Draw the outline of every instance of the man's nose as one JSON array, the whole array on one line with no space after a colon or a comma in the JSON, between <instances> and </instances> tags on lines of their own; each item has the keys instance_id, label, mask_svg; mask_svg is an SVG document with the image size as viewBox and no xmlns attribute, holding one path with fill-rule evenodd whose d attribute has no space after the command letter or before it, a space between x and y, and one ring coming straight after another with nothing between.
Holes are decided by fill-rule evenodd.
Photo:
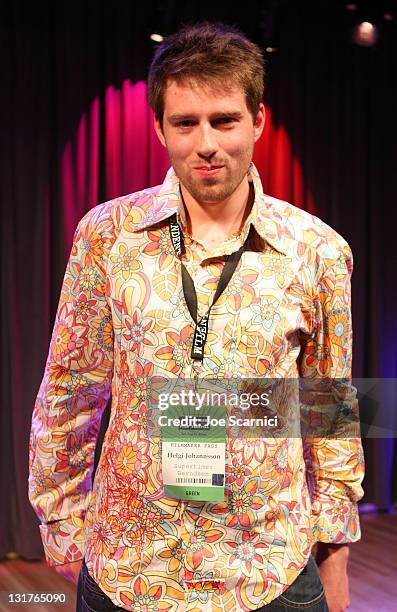
<instances>
[{"instance_id":1,"label":"man's nose","mask_svg":"<svg viewBox=\"0 0 397 612\"><path fill-rule=\"evenodd\" d=\"M197 153L200 157L208 159L218 150L218 147L215 133L211 125L203 125L200 131L200 135L198 145Z\"/></svg>"}]
</instances>

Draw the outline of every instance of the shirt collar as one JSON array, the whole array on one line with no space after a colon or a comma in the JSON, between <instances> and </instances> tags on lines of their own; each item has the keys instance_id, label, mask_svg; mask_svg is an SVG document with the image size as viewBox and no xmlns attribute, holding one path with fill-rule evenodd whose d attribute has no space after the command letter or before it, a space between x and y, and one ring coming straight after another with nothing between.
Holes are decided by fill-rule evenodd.
<instances>
[{"instance_id":1,"label":"shirt collar","mask_svg":"<svg viewBox=\"0 0 397 612\"><path fill-rule=\"evenodd\" d=\"M253 224L255 229L261 237L280 253L286 254L290 253L291 241L285 229L286 218L277 211L276 200L264 194L259 174L254 164L251 163L248 169L248 179L254 184L255 197L252 209L247 221ZM184 219L184 210L180 190L180 181L172 167L168 171L164 181L159 190L151 201L145 200L140 221L134 225L134 231L145 229L166 219L177 213ZM139 206L139 199L135 205Z\"/></svg>"}]
</instances>

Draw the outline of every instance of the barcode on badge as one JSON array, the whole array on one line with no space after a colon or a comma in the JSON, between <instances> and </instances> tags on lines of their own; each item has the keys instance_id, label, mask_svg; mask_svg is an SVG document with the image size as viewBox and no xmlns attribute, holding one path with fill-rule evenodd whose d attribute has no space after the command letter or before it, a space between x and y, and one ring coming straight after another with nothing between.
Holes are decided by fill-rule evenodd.
<instances>
[{"instance_id":1,"label":"barcode on badge","mask_svg":"<svg viewBox=\"0 0 397 612\"><path fill-rule=\"evenodd\" d=\"M207 478L185 478L177 477L176 479L176 483L179 484L187 484L191 485L196 484L211 484L211 479Z\"/></svg>"}]
</instances>

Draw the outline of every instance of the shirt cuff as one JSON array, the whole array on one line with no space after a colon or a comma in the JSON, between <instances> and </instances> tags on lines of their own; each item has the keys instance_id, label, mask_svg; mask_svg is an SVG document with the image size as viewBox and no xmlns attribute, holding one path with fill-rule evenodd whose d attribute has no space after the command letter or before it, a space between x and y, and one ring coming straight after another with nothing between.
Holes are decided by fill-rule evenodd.
<instances>
[{"instance_id":1,"label":"shirt cuff","mask_svg":"<svg viewBox=\"0 0 397 612\"><path fill-rule=\"evenodd\" d=\"M361 537L361 532L358 509L358 505L355 501L336 499L334 500L316 500L312 501L312 516L314 541L329 543L340 544L354 542L358 541Z\"/></svg>"}]
</instances>

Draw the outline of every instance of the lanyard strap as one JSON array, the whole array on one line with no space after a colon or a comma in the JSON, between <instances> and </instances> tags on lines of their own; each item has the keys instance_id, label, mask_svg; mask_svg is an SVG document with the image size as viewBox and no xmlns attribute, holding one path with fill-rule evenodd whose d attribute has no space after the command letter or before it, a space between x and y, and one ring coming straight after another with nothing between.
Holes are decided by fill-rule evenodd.
<instances>
[{"instance_id":1,"label":"lanyard strap","mask_svg":"<svg viewBox=\"0 0 397 612\"><path fill-rule=\"evenodd\" d=\"M186 303L192 318L195 323L195 328L191 356L193 360L203 360L205 343L207 338L209 316L212 308L228 285L233 274L241 258L243 253L246 249L250 231L245 241L238 251L234 252L228 256L220 276L214 297L207 313L198 320L197 315L197 295L193 281L187 269L182 260L182 253L184 245L184 240L182 231L176 219L176 213L170 218L169 225L170 236L176 254L179 258L181 262L183 291Z\"/></svg>"}]
</instances>

